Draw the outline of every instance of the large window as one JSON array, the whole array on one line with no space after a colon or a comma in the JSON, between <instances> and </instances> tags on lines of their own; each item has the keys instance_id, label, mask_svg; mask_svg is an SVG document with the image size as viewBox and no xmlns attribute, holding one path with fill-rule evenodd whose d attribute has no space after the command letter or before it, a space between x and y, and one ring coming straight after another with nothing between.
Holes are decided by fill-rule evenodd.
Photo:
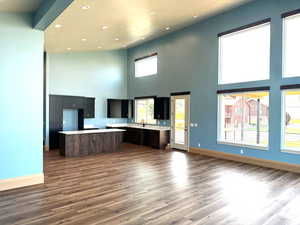
<instances>
[{"instance_id":1,"label":"large window","mask_svg":"<svg viewBox=\"0 0 300 225\"><path fill-rule=\"evenodd\" d=\"M223 34L219 34L219 84L224 84L244 82L270 79L269 78L270 60L270 23L268 22L262 24L234 32L226 32Z\"/></svg>"},{"instance_id":2,"label":"large window","mask_svg":"<svg viewBox=\"0 0 300 225\"><path fill-rule=\"evenodd\" d=\"M153 55L149 56L138 59L135 60L135 77L141 77L153 75L157 74L157 54L151 54Z\"/></svg>"},{"instance_id":3,"label":"large window","mask_svg":"<svg viewBox=\"0 0 300 225\"><path fill-rule=\"evenodd\" d=\"M283 93L283 114L282 114L284 130L283 131L283 146L284 150L291 150L300 152L300 89L298 90L285 90Z\"/></svg>"},{"instance_id":4,"label":"large window","mask_svg":"<svg viewBox=\"0 0 300 225\"><path fill-rule=\"evenodd\" d=\"M219 142L224 142L233 144L237 144L253 146L268 147L268 138L269 134L268 130L269 116L269 91L259 91L257 92L230 93L228 94L219 94Z\"/></svg>"},{"instance_id":5,"label":"large window","mask_svg":"<svg viewBox=\"0 0 300 225\"><path fill-rule=\"evenodd\" d=\"M295 15L284 18L284 36L283 41L284 39L283 62L283 66L284 70L283 71L284 77L291 77L300 76L299 58L300 46L300 28L299 30L300 24L300 14L296 14L298 15Z\"/></svg>"},{"instance_id":6,"label":"large window","mask_svg":"<svg viewBox=\"0 0 300 225\"><path fill-rule=\"evenodd\" d=\"M156 124L156 120L154 118L154 99L152 98L146 98L144 99L136 99L135 102L135 121L138 123L152 124Z\"/></svg>"}]
</instances>

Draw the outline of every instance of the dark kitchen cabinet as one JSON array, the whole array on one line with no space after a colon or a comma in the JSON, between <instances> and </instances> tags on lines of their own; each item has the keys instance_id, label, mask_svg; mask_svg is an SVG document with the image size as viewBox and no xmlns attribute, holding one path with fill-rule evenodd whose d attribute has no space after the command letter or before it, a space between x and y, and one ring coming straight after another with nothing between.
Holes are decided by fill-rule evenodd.
<instances>
[{"instance_id":1,"label":"dark kitchen cabinet","mask_svg":"<svg viewBox=\"0 0 300 225\"><path fill-rule=\"evenodd\" d=\"M133 100L115 99L107 99L107 117L110 118L133 118L134 111L133 108Z\"/></svg>"},{"instance_id":2,"label":"dark kitchen cabinet","mask_svg":"<svg viewBox=\"0 0 300 225\"><path fill-rule=\"evenodd\" d=\"M168 143L169 145L170 141L170 130L163 130L138 128L126 127L111 127L107 126L106 129L115 128L126 130L125 131L123 135L123 141L129 143L140 145L150 146L151 147L157 149L165 149Z\"/></svg>"},{"instance_id":3,"label":"dark kitchen cabinet","mask_svg":"<svg viewBox=\"0 0 300 225\"><path fill-rule=\"evenodd\" d=\"M120 99L107 99L107 117L110 118L122 118L122 100Z\"/></svg>"},{"instance_id":4,"label":"dark kitchen cabinet","mask_svg":"<svg viewBox=\"0 0 300 225\"><path fill-rule=\"evenodd\" d=\"M134 116L134 104L133 100L122 100L121 103L121 114L122 118L133 118Z\"/></svg>"},{"instance_id":5,"label":"dark kitchen cabinet","mask_svg":"<svg viewBox=\"0 0 300 225\"><path fill-rule=\"evenodd\" d=\"M95 118L95 98L86 98L85 102L84 113L84 118Z\"/></svg>"},{"instance_id":6,"label":"dark kitchen cabinet","mask_svg":"<svg viewBox=\"0 0 300 225\"><path fill-rule=\"evenodd\" d=\"M58 132L63 130L63 109L78 109L78 128L79 130L83 129L84 125L84 118L94 118L95 114L95 98L91 98L76 96L51 95L50 95L49 98L49 144L50 149L54 149L58 148L59 144L59 137Z\"/></svg>"},{"instance_id":7,"label":"dark kitchen cabinet","mask_svg":"<svg viewBox=\"0 0 300 225\"><path fill-rule=\"evenodd\" d=\"M163 120L169 120L170 118L170 98L168 97L158 97L154 99L154 119Z\"/></svg>"},{"instance_id":8,"label":"dark kitchen cabinet","mask_svg":"<svg viewBox=\"0 0 300 225\"><path fill-rule=\"evenodd\" d=\"M63 104L63 108L76 109L84 109L85 105L85 99L87 99L83 97L71 96L56 96L62 99Z\"/></svg>"}]
</instances>

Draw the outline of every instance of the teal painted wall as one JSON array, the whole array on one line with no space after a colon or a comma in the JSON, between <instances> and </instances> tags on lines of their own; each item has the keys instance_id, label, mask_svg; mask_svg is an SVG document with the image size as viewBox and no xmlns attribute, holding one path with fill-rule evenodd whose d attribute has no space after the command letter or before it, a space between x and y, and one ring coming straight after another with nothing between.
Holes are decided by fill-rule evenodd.
<instances>
[{"instance_id":1,"label":"teal painted wall","mask_svg":"<svg viewBox=\"0 0 300 225\"><path fill-rule=\"evenodd\" d=\"M20 14L0 13L0 28L1 32L0 39L0 133L0 179L12 178L22 176L43 173L43 55L44 39L43 32L37 31L32 29L32 15L26 14Z\"/></svg>"},{"instance_id":2,"label":"teal painted wall","mask_svg":"<svg viewBox=\"0 0 300 225\"><path fill-rule=\"evenodd\" d=\"M281 13L300 8L300 0L259 0L229 11L220 15L213 17L181 30L160 38L135 47L128 50L128 93L129 97L154 95L163 96L169 96L170 92L187 91L192 91L191 102L191 123L198 123L198 127L191 127L190 143L192 147L198 147L198 143L201 143L201 147L230 153L239 154L241 147L217 144L217 99L216 90L223 88L237 88L269 85L271 87L270 96L270 115L269 150L265 151L248 148L243 148L246 156L250 156L254 157L298 164L300 164L300 155L285 153L281 152L280 147L281 125L281 98L280 85L285 84L300 83L300 78L296 78L282 79L282 26ZM224 31L264 19L270 17L272 18L271 29L271 76L269 81L252 82L240 84L226 85L218 86L217 82L218 78L218 41L217 34ZM154 76L139 78L134 78L134 59L154 52L158 52L158 75Z\"/></svg>"},{"instance_id":3,"label":"teal painted wall","mask_svg":"<svg viewBox=\"0 0 300 225\"><path fill-rule=\"evenodd\" d=\"M93 51L95 52L66 53L48 54L48 76L49 94L70 95L79 96L96 97L96 110L95 119L85 119L85 124L89 124L104 128L107 123L116 122L127 122L127 120L109 119L106 118L107 113L106 102L107 98L127 98L127 54L125 50L119 50L115 51Z\"/></svg>"}]
</instances>

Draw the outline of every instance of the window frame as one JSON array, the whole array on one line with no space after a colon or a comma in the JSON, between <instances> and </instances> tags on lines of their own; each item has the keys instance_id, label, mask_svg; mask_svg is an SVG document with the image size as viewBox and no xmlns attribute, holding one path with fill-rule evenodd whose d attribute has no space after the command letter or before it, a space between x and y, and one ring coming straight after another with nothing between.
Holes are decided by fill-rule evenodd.
<instances>
[{"instance_id":1,"label":"window frame","mask_svg":"<svg viewBox=\"0 0 300 225\"><path fill-rule=\"evenodd\" d=\"M222 103L221 98L223 95L227 95L233 93L237 94L241 94L253 92L268 92L269 94L269 110L270 108L270 91L269 87L262 87L258 88L251 88L237 89L225 90L217 91L218 104L217 113L217 144L227 145L232 146L246 148L260 150L267 151L269 150L270 140L270 133L268 129L268 142L267 146L256 145L240 143L236 143L228 141L222 140L222 133L221 135L222 129L222 114ZM268 127L270 123L270 117L269 115L268 122Z\"/></svg>"},{"instance_id":2,"label":"window frame","mask_svg":"<svg viewBox=\"0 0 300 225\"><path fill-rule=\"evenodd\" d=\"M294 89L291 84L286 86L281 86L281 137L280 146L281 152L283 152L295 154L300 154L300 147L299 150L298 150L291 148L285 147L285 133L286 127L285 123L286 105L286 97L285 93L292 90L295 91L300 91L300 87L299 85L298 89L296 85ZM291 86L291 88L287 88L290 86Z\"/></svg>"},{"instance_id":3,"label":"window frame","mask_svg":"<svg viewBox=\"0 0 300 225\"><path fill-rule=\"evenodd\" d=\"M300 71L298 75L292 75L288 76L287 73L287 65L286 50L286 46L287 42L286 37L286 21L294 17L299 17L300 19L300 9L296 9L298 10L290 11L292 12L283 13L281 17L282 17L282 78L284 79L295 78L299 78L300 76Z\"/></svg>"},{"instance_id":4,"label":"window frame","mask_svg":"<svg viewBox=\"0 0 300 225\"><path fill-rule=\"evenodd\" d=\"M142 78L152 76L154 76L158 74L158 53L156 52L139 58L136 58L134 61L134 74L135 78ZM136 71L136 62L144 60L148 58L152 58L150 57L156 57L157 62L156 65L156 73L152 73L147 75L139 76L137 76Z\"/></svg>"},{"instance_id":5,"label":"window frame","mask_svg":"<svg viewBox=\"0 0 300 225\"><path fill-rule=\"evenodd\" d=\"M271 74L271 18L269 18L259 21L246 25L223 32L218 34L218 85L222 85L241 84L251 82L263 81L267 81L270 80ZM222 48L221 41L222 37L229 35L233 35L233 34L242 32L248 30L255 29L256 27L265 26L265 25L269 25L270 27L269 52L269 63L268 67L269 69L268 74L268 78L266 79L262 79L246 81L228 82L226 82L222 81L222 75L221 68L222 62L221 64Z\"/></svg>"},{"instance_id":6,"label":"window frame","mask_svg":"<svg viewBox=\"0 0 300 225\"><path fill-rule=\"evenodd\" d=\"M138 97L134 99L134 112L135 110L134 117L134 122L137 124L144 124L142 123L137 121L137 117L138 109L137 111L138 104L135 102L141 100L146 100L153 99L153 121L156 121L153 123L148 123L148 121L145 122L146 125L156 125L157 123L157 119L154 118L154 110L155 100L156 96L148 96L144 97Z\"/></svg>"}]
</instances>

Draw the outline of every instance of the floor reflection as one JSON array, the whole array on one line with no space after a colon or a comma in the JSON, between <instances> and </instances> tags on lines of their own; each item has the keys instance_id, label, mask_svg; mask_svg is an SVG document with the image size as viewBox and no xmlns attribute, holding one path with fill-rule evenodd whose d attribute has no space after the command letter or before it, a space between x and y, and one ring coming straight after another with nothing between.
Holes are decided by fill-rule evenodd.
<instances>
[{"instance_id":1,"label":"floor reflection","mask_svg":"<svg viewBox=\"0 0 300 225\"><path fill-rule=\"evenodd\" d=\"M221 194L227 204L226 211L238 222L242 224L247 224L251 223L251 221L260 217L265 208L268 207L268 195L270 191L270 187L262 181L258 180L253 177L236 172L229 172L221 175L220 185L221 187Z\"/></svg>"},{"instance_id":2,"label":"floor reflection","mask_svg":"<svg viewBox=\"0 0 300 225\"><path fill-rule=\"evenodd\" d=\"M171 170L173 178L173 180L175 183L177 187L185 187L188 183L188 167L187 158L185 154L181 152L174 152L172 153L171 162Z\"/></svg>"}]
</instances>

